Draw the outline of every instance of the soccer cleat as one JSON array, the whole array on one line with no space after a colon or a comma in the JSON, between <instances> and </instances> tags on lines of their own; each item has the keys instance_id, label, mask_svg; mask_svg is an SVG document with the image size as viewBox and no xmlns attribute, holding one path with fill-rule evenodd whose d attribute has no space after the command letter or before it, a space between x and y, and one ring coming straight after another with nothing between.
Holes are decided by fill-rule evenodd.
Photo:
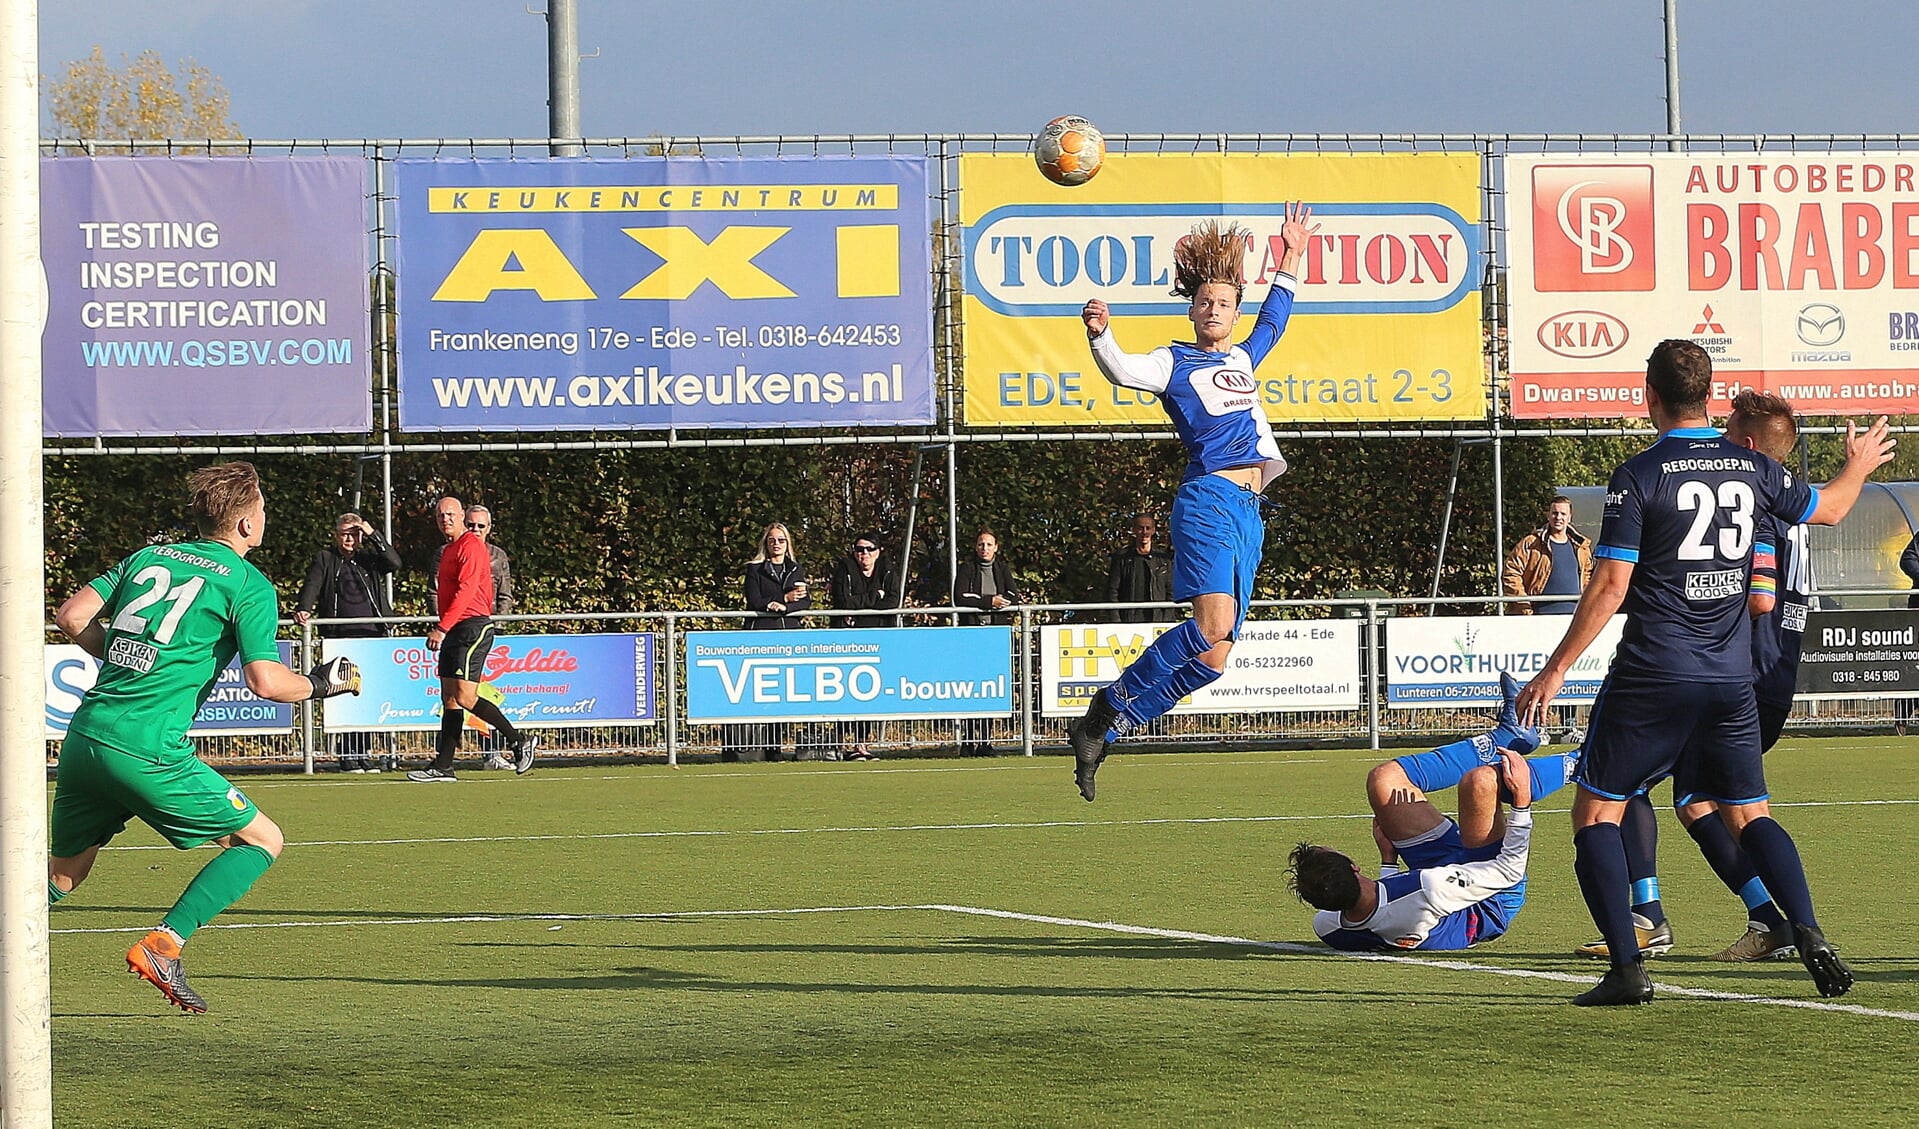
<instances>
[{"instance_id":1,"label":"soccer cleat","mask_svg":"<svg viewBox=\"0 0 1919 1129\"><path fill-rule=\"evenodd\" d=\"M483 763L483 770L502 770L510 767L512 762L508 758L496 753L487 755Z\"/></svg>"},{"instance_id":2,"label":"soccer cleat","mask_svg":"<svg viewBox=\"0 0 1919 1129\"><path fill-rule=\"evenodd\" d=\"M1641 958L1650 959L1665 955L1674 947L1674 936L1669 919L1654 927L1643 915L1633 914L1633 921ZM1610 959L1610 949L1604 937L1578 947L1575 952L1578 956L1602 960Z\"/></svg>"},{"instance_id":3,"label":"soccer cleat","mask_svg":"<svg viewBox=\"0 0 1919 1129\"><path fill-rule=\"evenodd\" d=\"M1594 987L1575 997L1572 1003L1582 1007L1629 1006L1650 1003L1654 995L1654 985L1642 962L1636 961L1624 966L1613 966Z\"/></svg>"},{"instance_id":4,"label":"soccer cleat","mask_svg":"<svg viewBox=\"0 0 1919 1129\"><path fill-rule=\"evenodd\" d=\"M1771 959L1787 959L1796 955L1796 945L1783 926L1770 931L1758 921L1749 921L1747 932L1731 945L1707 959L1720 962L1752 962Z\"/></svg>"},{"instance_id":5,"label":"soccer cleat","mask_svg":"<svg viewBox=\"0 0 1919 1129\"><path fill-rule=\"evenodd\" d=\"M1523 757L1538 749L1542 743L1542 735L1537 728L1520 725L1515 702L1521 686L1511 675L1502 670L1500 677L1502 703L1495 726L1490 735L1497 747L1511 749Z\"/></svg>"},{"instance_id":6,"label":"soccer cleat","mask_svg":"<svg viewBox=\"0 0 1919 1129\"><path fill-rule=\"evenodd\" d=\"M516 775L524 775L532 769L539 744L539 737L531 733L522 733L518 741L512 748L511 764Z\"/></svg>"},{"instance_id":7,"label":"soccer cleat","mask_svg":"<svg viewBox=\"0 0 1919 1129\"><path fill-rule=\"evenodd\" d=\"M154 985L168 1002L191 1014L205 1013L208 1009L204 1000L189 986L185 977L181 949L172 935L156 928L148 933L127 952L128 971Z\"/></svg>"},{"instance_id":8,"label":"soccer cleat","mask_svg":"<svg viewBox=\"0 0 1919 1129\"><path fill-rule=\"evenodd\" d=\"M1822 997L1833 998L1844 995L1854 984L1854 974L1816 927L1795 923L1792 926L1800 960L1813 979Z\"/></svg>"},{"instance_id":9,"label":"soccer cleat","mask_svg":"<svg viewBox=\"0 0 1919 1129\"><path fill-rule=\"evenodd\" d=\"M426 769L410 771L407 775L407 779L412 782L432 783L437 782L457 782L457 777L453 772L440 770L430 767Z\"/></svg>"},{"instance_id":10,"label":"soccer cleat","mask_svg":"<svg viewBox=\"0 0 1919 1129\"><path fill-rule=\"evenodd\" d=\"M1075 780L1080 794L1088 803L1095 799L1095 776L1110 747L1104 734L1118 715L1111 705L1108 691L1103 688L1094 697L1084 715L1069 725L1067 735L1075 757Z\"/></svg>"}]
</instances>

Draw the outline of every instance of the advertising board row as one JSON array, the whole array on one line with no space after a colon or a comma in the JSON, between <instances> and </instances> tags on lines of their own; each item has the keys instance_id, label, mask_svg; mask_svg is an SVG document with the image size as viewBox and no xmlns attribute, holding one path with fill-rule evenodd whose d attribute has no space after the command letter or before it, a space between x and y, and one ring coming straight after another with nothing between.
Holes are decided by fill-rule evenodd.
<instances>
[{"instance_id":1,"label":"advertising board row","mask_svg":"<svg viewBox=\"0 0 1919 1129\"><path fill-rule=\"evenodd\" d=\"M1012 629L1004 627L926 627L825 630L696 632L685 635L686 720L693 723L1003 717L1017 709ZM644 725L658 721L657 635L631 634L500 636L486 662L486 679L506 696L502 709L518 726ZM1502 670L1523 681L1537 673L1563 633L1567 619L1559 616L1476 616L1390 619L1378 646L1387 706L1404 709L1480 709L1497 705ZM1264 620L1246 622L1223 677L1175 706L1174 713L1213 714L1363 709L1370 643L1361 620ZM1919 697L1919 612L1891 610L1813 612L1805 633L1798 695L1812 698ZM326 640L326 654L351 657L364 674L362 694L329 699L322 712L327 731L430 731L439 728L437 660L420 638ZM1040 627L1036 642L1039 716L1074 717L1169 625L1079 622ZM247 690L239 667L225 669L190 731L199 736L286 732L294 722L293 706L259 700ZM48 645L45 651L47 740L58 740L100 668L76 645ZM1617 645L1624 617L1615 617L1575 664L1556 701L1590 705ZM281 643L283 659L291 659L292 643Z\"/></svg>"},{"instance_id":2,"label":"advertising board row","mask_svg":"<svg viewBox=\"0 0 1919 1129\"><path fill-rule=\"evenodd\" d=\"M906 426L935 420L932 160L915 156L394 160L400 427L414 431ZM1286 200L1314 209L1290 329L1251 383L1274 422L1485 419L1490 353L1481 297L1492 263L1479 154L1112 154L1098 179L1070 190L1042 179L1024 154L968 154L959 159L964 422L977 426L1161 424L1152 395L1110 387L1092 366L1079 315L1088 298L1107 301L1121 348L1142 353L1192 333L1170 275L1174 248L1199 219L1241 223L1251 232L1243 269L1247 314L1271 291ZM1639 416L1645 353L1662 338L1695 339L1715 358L1718 409L1743 387L1778 391L1809 412L1919 412L1919 157L1865 152L1786 155L1513 156L1504 159L1512 414L1521 418ZM48 280L45 431L56 436L370 431L369 174L361 157L248 158L49 158L43 162L43 251Z\"/></svg>"}]
</instances>

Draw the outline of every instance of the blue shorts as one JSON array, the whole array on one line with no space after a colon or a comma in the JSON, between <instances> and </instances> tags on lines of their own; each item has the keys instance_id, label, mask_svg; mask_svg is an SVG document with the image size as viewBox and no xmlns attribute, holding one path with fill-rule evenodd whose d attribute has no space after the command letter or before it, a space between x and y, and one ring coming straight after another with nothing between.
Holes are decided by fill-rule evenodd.
<instances>
[{"instance_id":1,"label":"blue shorts","mask_svg":"<svg viewBox=\"0 0 1919 1129\"><path fill-rule=\"evenodd\" d=\"M1670 774L1674 780L1674 794L1736 805L1765 799L1759 716L1752 682L1687 683L1656 675L1613 672L1605 680L1593 705L1583 755L1574 778L1581 788L1605 799L1624 801Z\"/></svg>"},{"instance_id":2,"label":"blue shorts","mask_svg":"<svg viewBox=\"0 0 1919 1129\"><path fill-rule=\"evenodd\" d=\"M1264 526L1259 495L1217 475L1204 473L1180 484L1171 513L1170 531L1175 552L1172 589L1173 599L1184 602L1203 594L1232 594L1238 606L1235 633L1246 615L1264 546Z\"/></svg>"},{"instance_id":3,"label":"blue shorts","mask_svg":"<svg viewBox=\"0 0 1919 1129\"><path fill-rule=\"evenodd\" d=\"M1448 865L1489 860L1497 856L1501 848L1501 842L1497 841L1478 848L1468 849L1463 846L1458 826L1454 820L1448 820L1428 838L1407 845L1394 844L1403 867L1414 870L1424 870Z\"/></svg>"}]
</instances>

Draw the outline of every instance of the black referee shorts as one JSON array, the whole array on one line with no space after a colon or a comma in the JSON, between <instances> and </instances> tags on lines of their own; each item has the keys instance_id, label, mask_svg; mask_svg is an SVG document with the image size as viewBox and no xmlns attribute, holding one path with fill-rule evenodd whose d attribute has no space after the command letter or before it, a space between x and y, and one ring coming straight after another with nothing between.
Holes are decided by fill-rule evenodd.
<instances>
[{"instance_id":1,"label":"black referee shorts","mask_svg":"<svg viewBox=\"0 0 1919 1129\"><path fill-rule=\"evenodd\" d=\"M493 643L494 631L490 616L475 616L458 622L444 637L439 650L438 675L443 678L454 678L477 683L482 681L486 657Z\"/></svg>"}]
</instances>

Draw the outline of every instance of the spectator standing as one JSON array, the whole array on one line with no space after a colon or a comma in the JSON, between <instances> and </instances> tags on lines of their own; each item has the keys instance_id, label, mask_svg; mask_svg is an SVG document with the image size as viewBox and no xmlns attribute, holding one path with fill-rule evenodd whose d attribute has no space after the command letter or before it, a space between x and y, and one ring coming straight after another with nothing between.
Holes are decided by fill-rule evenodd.
<instances>
[{"instance_id":1,"label":"spectator standing","mask_svg":"<svg viewBox=\"0 0 1919 1129\"><path fill-rule=\"evenodd\" d=\"M804 622L795 614L813 607L803 565L797 558L797 549L786 526L779 522L766 527L761 536L756 554L746 565L744 576L744 592L747 609L759 613L745 623L748 629L785 630L801 628ZM745 744L769 761L779 761L787 729L785 723L755 723L747 727Z\"/></svg>"},{"instance_id":2,"label":"spectator standing","mask_svg":"<svg viewBox=\"0 0 1919 1129\"><path fill-rule=\"evenodd\" d=\"M1519 541L1508 558L1502 572L1502 590L1506 596L1537 596L1560 597L1507 605L1518 614L1572 614L1593 570L1593 547L1591 541L1571 525L1572 502L1564 495L1555 497L1548 506L1543 525Z\"/></svg>"},{"instance_id":3,"label":"spectator standing","mask_svg":"<svg viewBox=\"0 0 1919 1129\"><path fill-rule=\"evenodd\" d=\"M1919 532L1913 538L1902 553L1899 562L1900 570L1914 583L1914 593L1908 597L1907 608L1919 608ZM1913 698L1902 697L1894 699L1895 715L1894 731L1897 736L1905 736L1915 714L1915 702Z\"/></svg>"},{"instance_id":4,"label":"spectator standing","mask_svg":"<svg viewBox=\"0 0 1919 1129\"><path fill-rule=\"evenodd\" d=\"M1010 567L999 555L999 544L996 533L990 529L982 529L976 538L974 555L957 565L951 593L952 604L956 607L979 609L979 614L962 615L962 622L971 624L1010 625L1014 617L1006 610L1019 601ZM995 752L990 740L990 718L968 718L961 721L961 755L994 756Z\"/></svg>"},{"instance_id":5,"label":"spectator standing","mask_svg":"<svg viewBox=\"0 0 1919 1129\"><path fill-rule=\"evenodd\" d=\"M1140 514L1132 522L1132 543L1113 554L1109 569L1106 602L1143 604L1171 602L1173 556L1158 544L1156 520L1149 514ZM1173 621L1178 615L1176 608L1164 607L1127 609L1113 613L1120 622L1135 623Z\"/></svg>"},{"instance_id":6,"label":"spectator standing","mask_svg":"<svg viewBox=\"0 0 1919 1129\"><path fill-rule=\"evenodd\" d=\"M334 545L320 550L314 557L301 590L293 619L303 627L317 615L322 620L346 618L391 617L393 612L383 584L377 578L396 573L402 562L395 548L385 543L360 513L341 513L334 526ZM363 731L339 734L334 748L341 770L354 773L379 772L383 765L369 754L372 734ZM322 624L318 630L322 639L385 637L389 629L382 623Z\"/></svg>"},{"instance_id":7,"label":"spectator standing","mask_svg":"<svg viewBox=\"0 0 1919 1129\"><path fill-rule=\"evenodd\" d=\"M878 535L867 533L855 537L850 553L836 562L831 580L831 606L837 610L880 610L897 608L902 604L893 568L881 550ZM851 720L837 723L836 743L847 760L877 760L871 747L878 726L871 720ZM834 627L881 627L890 625L884 617L862 616L841 616L831 620Z\"/></svg>"}]
</instances>

